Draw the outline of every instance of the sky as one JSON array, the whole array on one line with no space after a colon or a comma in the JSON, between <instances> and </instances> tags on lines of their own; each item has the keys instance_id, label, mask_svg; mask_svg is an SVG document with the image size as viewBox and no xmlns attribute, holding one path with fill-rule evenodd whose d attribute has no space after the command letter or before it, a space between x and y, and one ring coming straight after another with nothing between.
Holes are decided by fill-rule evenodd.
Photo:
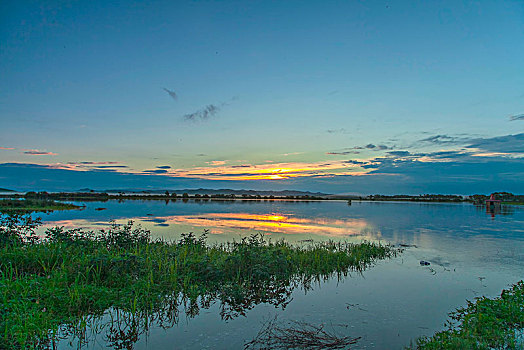
<instances>
[{"instance_id":1,"label":"sky","mask_svg":"<svg viewBox=\"0 0 524 350\"><path fill-rule=\"evenodd\" d=\"M134 189L179 188L290 189L334 193L486 193L497 191L524 193L524 1L141 1L0 1L0 187L18 190Z\"/></svg>"}]
</instances>

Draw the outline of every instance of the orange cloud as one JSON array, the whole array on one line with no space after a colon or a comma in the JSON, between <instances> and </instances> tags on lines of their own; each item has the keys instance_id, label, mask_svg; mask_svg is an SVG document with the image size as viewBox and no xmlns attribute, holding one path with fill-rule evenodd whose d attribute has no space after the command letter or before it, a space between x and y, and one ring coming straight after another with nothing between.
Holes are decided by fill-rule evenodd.
<instances>
[{"instance_id":1,"label":"orange cloud","mask_svg":"<svg viewBox=\"0 0 524 350\"><path fill-rule=\"evenodd\" d=\"M359 160L355 161L341 160L331 160L333 161L305 162L297 162L275 163L271 161L260 164L244 164L226 165L226 161L210 161L208 166L195 167L182 169L165 169L134 172L128 167L124 165L112 165L115 164L122 164L117 162L76 162L48 164L47 166L54 169L61 169L77 171L88 171L104 169L110 169L113 171L123 173L146 174L158 176L181 177L212 180L280 180L303 177L331 177L343 175L360 176L368 175L369 172L375 169L370 168L374 163L370 161ZM368 165L366 169L362 168L363 165Z\"/></svg>"},{"instance_id":2,"label":"orange cloud","mask_svg":"<svg viewBox=\"0 0 524 350\"><path fill-rule=\"evenodd\" d=\"M210 164L214 166L216 166L225 165L226 163L226 161L219 161L215 160L215 161L208 162L208 164Z\"/></svg>"},{"instance_id":3,"label":"orange cloud","mask_svg":"<svg viewBox=\"0 0 524 350\"><path fill-rule=\"evenodd\" d=\"M211 167L196 167L189 169L174 169L165 174L169 176L179 176L193 178L201 178L217 180L279 180L299 177L322 176L353 175L354 176L365 175L373 169L362 170L359 164L354 164L338 160L340 161L317 162L307 163L303 162L273 163L254 165L244 165L240 167L238 165Z\"/></svg>"},{"instance_id":4,"label":"orange cloud","mask_svg":"<svg viewBox=\"0 0 524 350\"><path fill-rule=\"evenodd\" d=\"M0 147L0 150L13 150L16 148L8 147Z\"/></svg>"}]
</instances>

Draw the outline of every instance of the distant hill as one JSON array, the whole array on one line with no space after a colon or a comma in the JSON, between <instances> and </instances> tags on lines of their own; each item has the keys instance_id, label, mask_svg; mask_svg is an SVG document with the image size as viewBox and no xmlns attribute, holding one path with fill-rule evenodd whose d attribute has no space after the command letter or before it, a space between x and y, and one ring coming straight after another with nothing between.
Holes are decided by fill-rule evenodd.
<instances>
[{"instance_id":1,"label":"distant hill","mask_svg":"<svg viewBox=\"0 0 524 350\"><path fill-rule=\"evenodd\" d=\"M0 188L0 192L16 192L13 190L3 188Z\"/></svg>"},{"instance_id":2,"label":"distant hill","mask_svg":"<svg viewBox=\"0 0 524 350\"><path fill-rule=\"evenodd\" d=\"M100 192L102 191L98 191L88 188L81 188L83 189L79 189L73 192L89 193L87 192Z\"/></svg>"},{"instance_id":3,"label":"distant hill","mask_svg":"<svg viewBox=\"0 0 524 350\"><path fill-rule=\"evenodd\" d=\"M275 196L328 196L329 194L319 192L299 191L294 190L272 191L245 190L243 189L239 190L227 189L208 189L201 188L197 189L167 189L171 193L181 194L186 193L190 195L199 194L206 194L211 195L224 194L228 195L233 194L236 196L246 195ZM136 193L159 194L165 194L166 189L160 190L117 190L111 189L113 190L99 191L95 192L118 193L122 192L129 193Z\"/></svg>"}]
</instances>

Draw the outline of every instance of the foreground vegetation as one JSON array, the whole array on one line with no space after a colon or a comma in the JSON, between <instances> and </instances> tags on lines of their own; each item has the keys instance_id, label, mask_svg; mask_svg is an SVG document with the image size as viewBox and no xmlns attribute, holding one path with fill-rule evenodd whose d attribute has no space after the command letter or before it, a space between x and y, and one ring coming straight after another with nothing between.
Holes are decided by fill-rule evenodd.
<instances>
[{"instance_id":1,"label":"foreground vegetation","mask_svg":"<svg viewBox=\"0 0 524 350\"><path fill-rule=\"evenodd\" d=\"M4 199L0 201L0 211L4 212L15 211L29 212L34 211L43 211L64 210L77 209L81 207L68 203L63 203L52 200L46 199L27 199L23 200L11 199Z\"/></svg>"},{"instance_id":2,"label":"foreground vegetation","mask_svg":"<svg viewBox=\"0 0 524 350\"><path fill-rule=\"evenodd\" d=\"M450 315L446 330L438 333L431 337L420 338L417 342L416 349L513 349L524 349L524 282L520 281L507 290L503 290L500 296L492 299L484 297L480 298L473 302L469 301L466 307L458 309Z\"/></svg>"},{"instance_id":3,"label":"foreground vegetation","mask_svg":"<svg viewBox=\"0 0 524 350\"><path fill-rule=\"evenodd\" d=\"M191 234L185 234L178 242L152 241L149 231L133 226L132 222L126 225L113 225L110 229L94 232L77 229L65 230L59 227L47 230L43 238L35 234L40 222L27 215L12 214L0 216L0 349L52 348L60 338L74 338L81 343L88 341L89 333L104 329L106 345L116 348L130 348L153 323L167 328L177 322L180 308L190 317L198 314L200 309L219 301L221 316L226 319L241 315L259 303L269 303L283 308L289 303L292 290L299 286L307 290L315 282L337 275L345 275L350 271L361 271L376 260L393 256L397 252L391 247L370 243L353 244L329 242L300 247L292 246L284 242L268 242L258 234L237 242L211 246L206 244L204 235L198 238ZM109 324L101 327L105 319Z\"/></svg>"}]
</instances>

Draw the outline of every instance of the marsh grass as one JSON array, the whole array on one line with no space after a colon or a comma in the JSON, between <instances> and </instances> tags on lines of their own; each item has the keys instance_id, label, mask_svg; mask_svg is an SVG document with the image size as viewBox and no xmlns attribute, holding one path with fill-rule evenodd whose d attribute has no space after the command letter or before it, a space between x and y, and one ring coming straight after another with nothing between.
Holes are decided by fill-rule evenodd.
<instances>
[{"instance_id":1,"label":"marsh grass","mask_svg":"<svg viewBox=\"0 0 524 350\"><path fill-rule=\"evenodd\" d=\"M102 327L97 320L110 318L111 322L104 325L106 331L105 342L112 347L129 349L153 323L168 327L176 323L180 307L190 317L198 315L200 308L207 308L214 302L220 302L220 315L225 319L240 316L259 303L269 303L283 308L289 303L292 290L299 285L306 289L313 283L336 276L342 277L353 271L361 271L377 260L393 256L397 251L387 246L366 242L358 244L327 242L294 247L283 241L269 242L261 235L254 235L237 242L213 245L206 244L206 233L198 238L189 232L176 242L152 240L149 231L135 226L130 222L126 225L113 225L110 229L94 232L58 227L46 230L44 237L36 236L35 231L40 223L27 215L13 214L0 216L0 348L42 348L53 347L59 339L75 337L81 343L87 340L86 329L95 330Z\"/></svg>"},{"instance_id":2,"label":"marsh grass","mask_svg":"<svg viewBox=\"0 0 524 350\"><path fill-rule=\"evenodd\" d=\"M411 347L415 349L511 349L524 349L524 282L520 281L507 290L503 290L500 297L494 298L481 297L473 301L468 301L466 306L458 309L450 314L450 319L447 323L447 329L432 336L418 339L416 345Z\"/></svg>"},{"instance_id":3,"label":"marsh grass","mask_svg":"<svg viewBox=\"0 0 524 350\"><path fill-rule=\"evenodd\" d=\"M75 205L68 203L63 203L48 199L23 199L19 200L15 199L0 199L0 211L8 213L13 212L23 212L46 211L63 210L78 209L82 207Z\"/></svg>"}]
</instances>

